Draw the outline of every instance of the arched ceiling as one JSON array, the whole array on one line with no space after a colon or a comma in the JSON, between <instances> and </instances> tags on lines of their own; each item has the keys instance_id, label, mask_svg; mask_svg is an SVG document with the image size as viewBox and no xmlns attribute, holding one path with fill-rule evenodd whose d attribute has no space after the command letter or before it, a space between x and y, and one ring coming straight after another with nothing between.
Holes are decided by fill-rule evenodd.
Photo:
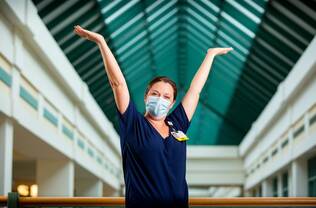
<instances>
[{"instance_id":1,"label":"arched ceiling","mask_svg":"<svg viewBox=\"0 0 316 208\"><path fill-rule=\"evenodd\" d=\"M177 83L180 92L177 102L179 102L190 85L190 82L202 61L208 48L213 47L233 47L234 51L228 55L216 58L210 75L200 97L200 101L192 121L188 134L190 138L187 144L196 145L238 145L246 133L274 94L279 83L285 78L316 33L316 0L217 0L166 0L162 1L146 0L135 0L131 1L117 0L113 1L105 0L70 0L66 1L52 0L33 0L43 21L82 79L88 84L90 91L106 115L114 124L117 129L118 125L113 95L106 76L100 53L96 45L74 35L73 26L78 24L88 29L101 33L106 39L120 66L127 81L131 95L140 112L144 112L144 93L147 83L154 77L158 75L167 75Z\"/></svg>"}]
</instances>

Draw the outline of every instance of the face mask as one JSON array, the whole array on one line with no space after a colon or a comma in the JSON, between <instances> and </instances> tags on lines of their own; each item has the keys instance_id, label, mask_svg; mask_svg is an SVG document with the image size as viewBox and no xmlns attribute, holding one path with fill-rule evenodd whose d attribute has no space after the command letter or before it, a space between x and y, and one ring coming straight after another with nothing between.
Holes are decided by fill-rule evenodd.
<instances>
[{"instance_id":1,"label":"face mask","mask_svg":"<svg viewBox=\"0 0 316 208\"><path fill-rule=\"evenodd\" d=\"M163 98L162 98L155 96L148 96L146 103L146 111L150 113L153 117L157 118L161 118L165 116L166 116L169 110L168 108L171 103L171 102Z\"/></svg>"}]
</instances>

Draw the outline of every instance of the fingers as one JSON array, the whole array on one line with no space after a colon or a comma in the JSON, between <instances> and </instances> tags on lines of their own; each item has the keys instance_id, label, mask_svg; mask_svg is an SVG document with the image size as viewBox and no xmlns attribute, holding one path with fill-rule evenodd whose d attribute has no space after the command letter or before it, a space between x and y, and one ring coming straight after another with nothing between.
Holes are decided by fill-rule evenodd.
<instances>
[{"instance_id":1,"label":"fingers","mask_svg":"<svg viewBox=\"0 0 316 208\"><path fill-rule=\"evenodd\" d=\"M88 31L80 26L79 25L75 25L77 26L74 26L74 30L78 32L84 33L88 33Z\"/></svg>"},{"instance_id":2,"label":"fingers","mask_svg":"<svg viewBox=\"0 0 316 208\"><path fill-rule=\"evenodd\" d=\"M218 55L222 54L226 54L234 49L230 47L231 48L218 48L221 50L218 51Z\"/></svg>"},{"instance_id":3,"label":"fingers","mask_svg":"<svg viewBox=\"0 0 316 208\"><path fill-rule=\"evenodd\" d=\"M80 35L80 31L81 27L77 25L75 26L74 27L74 32L79 35Z\"/></svg>"},{"instance_id":4,"label":"fingers","mask_svg":"<svg viewBox=\"0 0 316 208\"><path fill-rule=\"evenodd\" d=\"M79 25L76 25L75 24L74 29L79 30L86 30L84 29Z\"/></svg>"},{"instance_id":5,"label":"fingers","mask_svg":"<svg viewBox=\"0 0 316 208\"><path fill-rule=\"evenodd\" d=\"M224 52L225 54L228 53L228 52L233 50L233 48L231 47L229 48L225 48Z\"/></svg>"},{"instance_id":6,"label":"fingers","mask_svg":"<svg viewBox=\"0 0 316 208\"><path fill-rule=\"evenodd\" d=\"M74 27L74 32L78 35L84 38L87 38L88 40L88 34L87 30L83 29L81 26L77 25L75 26Z\"/></svg>"},{"instance_id":7,"label":"fingers","mask_svg":"<svg viewBox=\"0 0 316 208\"><path fill-rule=\"evenodd\" d=\"M84 29L78 25L74 26L74 31L78 33L80 33L84 32Z\"/></svg>"},{"instance_id":8,"label":"fingers","mask_svg":"<svg viewBox=\"0 0 316 208\"><path fill-rule=\"evenodd\" d=\"M234 49L231 47L228 48L223 48L221 49L225 52L228 52Z\"/></svg>"}]
</instances>

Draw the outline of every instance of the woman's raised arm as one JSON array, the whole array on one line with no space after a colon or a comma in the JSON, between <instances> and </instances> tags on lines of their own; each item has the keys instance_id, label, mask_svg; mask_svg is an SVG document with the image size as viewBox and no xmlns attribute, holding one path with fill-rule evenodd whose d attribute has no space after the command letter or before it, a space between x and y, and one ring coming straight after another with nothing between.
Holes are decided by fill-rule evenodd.
<instances>
[{"instance_id":1,"label":"woman's raised arm","mask_svg":"<svg viewBox=\"0 0 316 208\"><path fill-rule=\"evenodd\" d=\"M190 87L186 93L182 101L182 104L185 110L187 116L190 121L192 118L198 103L200 94L205 83L207 79L215 56L225 54L232 50L232 48L210 48L212 49L208 49L206 56L203 61L199 69L196 73L192 81L191 82Z\"/></svg>"},{"instance_id":2,"label":"woman's raised arm","mask_svg":"<svg viewBox=\"0 0 316 208\"><path fill-rule=\"evenodd\" d=\"M96 43L100 49L105 67L105 70L109 80L111 88L112 88L116 104L117 107L121 114L123 114L127 108L129 101L130 97L127 85L125 79L119 66L115 58L107 44L103 36L97 33L84 29L78 25L74 27L74 32L81 37L85 38Z\"/></svg>"}]
</instances>

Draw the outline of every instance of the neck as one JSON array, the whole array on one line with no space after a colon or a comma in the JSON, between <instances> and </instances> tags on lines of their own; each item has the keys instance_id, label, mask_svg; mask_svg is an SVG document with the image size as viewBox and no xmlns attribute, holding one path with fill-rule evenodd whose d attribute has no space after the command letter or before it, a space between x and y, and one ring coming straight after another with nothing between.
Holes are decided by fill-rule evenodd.
<instances>
[{"instance_id":1,"label":"neck","mask_svg":"<svg viewBox=\"0 0 316 208\"><path fill-rule=\"evenodd\" d=\"M164 123L164 118L157 120L153 118L152 117L147 111L144 116L147 120L155 126L159 127L163 126L165 122Z\"/></svg>"}]
</instances>

